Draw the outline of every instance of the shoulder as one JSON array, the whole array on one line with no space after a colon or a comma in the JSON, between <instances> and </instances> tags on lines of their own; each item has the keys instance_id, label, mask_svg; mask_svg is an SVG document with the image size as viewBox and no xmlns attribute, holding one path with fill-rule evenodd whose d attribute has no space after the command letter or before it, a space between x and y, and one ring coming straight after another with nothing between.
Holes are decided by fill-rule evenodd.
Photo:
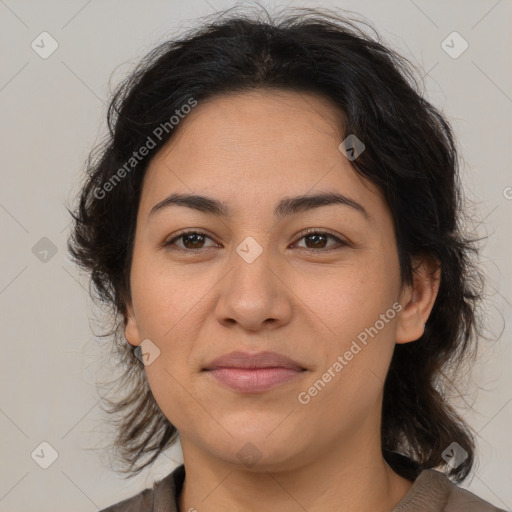
<instances>
[{"instance_id":1,"label":"shoulder","mask_svg":"<svg viewBox=\"0 0 512 512\"><path fill-rule=\"evenodd\" d=\"M146 489L141 492L129 498L100 510L99 512L148 512L153 512L154 489Z\"/></svg>"},{"instance_id":2,"label":"shoulder","mask_svg":"<svg viewBox=\"0 0 512 512\"><path fill-rule=\"evenodd\" d=\"M392 512L412 512L418 510L422 510L426 512L507 512L502 509L498 508L469 491L460 487L454 483L443 473L436 470L431 469L422 471L405 497Z\"/></svg>"},{"instance_id":3,"label":"shoulder","mask_svg":"<svg viewBox=\"0 0 512 512\"><path fill-rule=\"evenodd\" d=\"M99 512L178 512L177 501L182 487L185 474L184 467L182 464L176 468L170 473L163 478L153 483L152 488L148 488L131 497L100 510Z\"/></svg>"},{"instance_id":4,"label":"shoulder","mask_svg":"<svg viewBox=\"0 0 512 512\"><path fill-rule=\"evenodd\" d=\"M450 493L445 508L446 512L456 512L460 511L469 512L507 512L503 509L499 508L488 502L471 492L458 486L449 480L447 476L440 472L443 478L447 480L450 486Z\"/></svg>"}]
</instances>

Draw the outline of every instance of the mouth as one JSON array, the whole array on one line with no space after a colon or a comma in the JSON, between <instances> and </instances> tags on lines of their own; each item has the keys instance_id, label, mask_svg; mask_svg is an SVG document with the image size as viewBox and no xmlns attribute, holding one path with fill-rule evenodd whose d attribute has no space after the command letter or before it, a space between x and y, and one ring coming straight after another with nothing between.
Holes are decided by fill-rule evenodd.
<instances>
[{"instance_id":1,"label":"mouth","mask_svg":"<svg viewBox=\"0 0 512 512\"><path fill-rule=\"evenodd\" d=\"M239 368L218 368L208 371L218 382L232 389L240 392L249 393L260 392L268 390L296 378L306 370L297 370L286 368L273 367L271 368L257 368L253 369Z\"/></svg>"},{"instance_id":2,"label":"mouth","mask_svg":"<svg viewBox=\"0 0 512 512\"><path fill-rule=\"evenodd\" d=\"M253 354L241 352L232 352L214 360L203 370L213 377L216 382L232 390L247 393L253 393L265 391L296 379L304 374L307 370L298 363L283 355L271 352L262 352Z\"/></svg>"}]
</instances>

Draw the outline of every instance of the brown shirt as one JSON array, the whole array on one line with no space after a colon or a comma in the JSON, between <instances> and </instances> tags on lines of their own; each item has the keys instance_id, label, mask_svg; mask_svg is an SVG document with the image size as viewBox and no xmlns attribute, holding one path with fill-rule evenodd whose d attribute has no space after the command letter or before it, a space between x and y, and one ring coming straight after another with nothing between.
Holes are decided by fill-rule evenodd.
<instances>
[{"instance_id":1,"label":"brown shirt","mask_svg":"<svg viewBox=\"0 0 512 512\"><path fill-rule=\"evenodd\" d=\"M423 470L416 479L408 492L396 507L391 512L506 512L505 510L497 508L467 490L461 488L449 480L445 474L435 470ZM179 512L178 503L178 497L181 491L185 475L184 465L181 465L158 482L153 483L153 489L146 489L134 496L102 510L99 512Z\"/></svg>"}]
</instances>

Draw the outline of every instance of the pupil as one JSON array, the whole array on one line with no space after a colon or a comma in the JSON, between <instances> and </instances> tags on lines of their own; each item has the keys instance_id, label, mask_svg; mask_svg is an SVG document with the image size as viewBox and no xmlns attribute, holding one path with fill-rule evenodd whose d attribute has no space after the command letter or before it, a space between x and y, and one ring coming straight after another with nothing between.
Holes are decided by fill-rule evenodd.
<instances>
[{"instance_id":1,"label":"pupil","mask_svg":"<svg viewBox=\"0 0 512 512\"><path fill-rule=\"evenodd\" d=\"M306 243L309 249L310 248L323 248L325 245L325 235L309 235L305 238L313 241L314 246L312 247L311 247ZM322 239L324 240L319 240Z\"/></svg>"},{"instance_id":2,"label":"pupil","mask_svg":"<svg viewBox=\"0 0 512 512\"><path fill-rule=\"evenodd\" d=\"M203 244L204 240L204 236L200 234L188 234L190 235L185 235L184 245L188 248L200 248L202 242ZM192 247L188 244L186 243L190 241L192 240Z\"/></svg>"}]
</instances>

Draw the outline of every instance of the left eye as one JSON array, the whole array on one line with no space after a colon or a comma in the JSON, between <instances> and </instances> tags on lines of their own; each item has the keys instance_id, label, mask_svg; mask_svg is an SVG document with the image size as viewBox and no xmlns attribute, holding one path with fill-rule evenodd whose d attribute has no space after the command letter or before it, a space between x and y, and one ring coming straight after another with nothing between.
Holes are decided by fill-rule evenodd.
<instances>
[{"instance_id":1,"label":"left eye","mask_svg":"<svg viewBox=\"0 0 512 512\"><path fill-rule=\"evenodd\" d=\"M342 245L346 245L342 240L335 236L329 233L323 232L311 232L302 236L299 240L305 240L306 246L302 246L303 248L315 251L325 249L328 239L333 240L338 243L333 245L341 244ZM308 247L308 240L311 245ZM325 250L331 250L330 249Z\"/></svg>"}]
</instances>

